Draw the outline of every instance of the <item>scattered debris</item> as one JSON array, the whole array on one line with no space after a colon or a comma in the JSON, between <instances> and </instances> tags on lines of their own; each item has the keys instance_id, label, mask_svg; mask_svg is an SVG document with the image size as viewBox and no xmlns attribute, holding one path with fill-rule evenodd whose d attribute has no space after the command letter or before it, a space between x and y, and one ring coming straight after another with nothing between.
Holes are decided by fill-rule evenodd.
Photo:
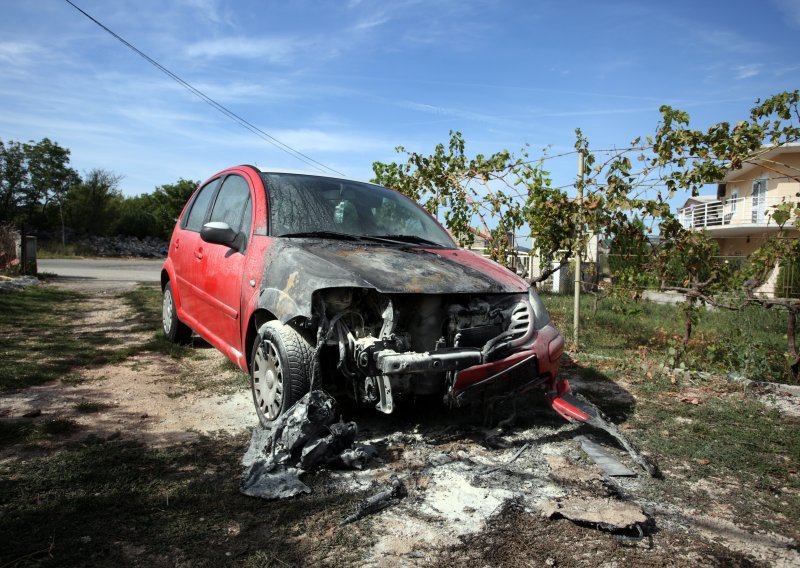
<instances>
[{"instance_id":1,"label":"scattered debris","mask_svg":"<svg viewBox=\"0 0 800 568\"><path fill-rule=\"evenodd\" d=\"M603 430L615 438L631 456L634 461L639 465L652 477L661 478L662 474L657 464L641 452L638 447L619 431L615 425L606 418L600 409L582 397L570 395L570 388L568 383L562 379L554 393L548 396L551 406L557 413L570 422L578 421L599 429Z\"/></svg>"},{"instance_id":2,"label":"scattered debris","mask_svg":"<svg viewBox=\"0 0 800 568\"><path fill-rule=\"evenodd\" d=\"M240 486L241 492L247 495L269 499L278 499L291 497L301 493L310 493L310 489L299 479L302 473L320 467L343 467L359 469L377 453L373 446L353 446L358 426L353 422L336 422L336 404L334 399L324 391L316 390L308 393L274 422L271 428L254 427L250 445L242 460L244 468Z\"/></svg>"},{"instance_id":3,"label":"scattered debris","mask_svg":"<svg viewBox=\"0 0 800 568\"><path fill-rule=\"evenodd\" d=\"M599 486L603 484L603 479L600 470L597 466L584 466L578 465L565 456L560 455L546 456L547 463L550 467L549 476L555 481L561 484L572 486L577 485L590 485Z\"/></svg>"},{"instance_id":4,"label":"scattered debris","mask_svg":"<svg viewBox=\"0 0 800 568\"><path fill-rule=\"evenodd\" d=\"M2 276L0 279L0 293L9 292L22 289L30 286L34 286L40 283L39 279L33 276L8 277Z\"/></svg>"},{"instance_id":5,"label":"scattered debris","mask_svg":"<svg viewBox=\"0 0 800 568\"><path fill-rule=\"evenodd\" d=\"M594 525L603 530L616 531L623 531L633 529L640 529L649 520L639 506L633 503L609 498L583 497L567 497L552 500L542 505L542 514L547 518L555 518L562 517L578 523L588 523Z\"/></svg>"},{"instance_id":6,"label":"scattered debris","mask_svg":"<svg viewBox=\"0 0 800 568\"><path fill-rule=\"evenodd\" d=\"M575 438L580 442L582 450L598 465L599 465L605 474L611 476L636 476L634 472L610 454L606 449L583 436Z\"/></svg>"},{"instance_id":7,"label":"scattered debris","mask_svg":"<svg viewBox=\"0 0 800 568\"><path fill-rule=\"evenodd\" d=\"M687 396L681 396L679 400L682 402L694 405L699 405L703 403L703 400L697 397L691 396L685 395Z\"/></svg>"},{"instance_id":8,"label":"scattered debris","mask_svg":"<svg viewBox=\"0 0 800 568\"><path fill-rule=\"evenodd\" d=\"M340 524L340 527L359 520L364 517L380 511L397 503L408 494L404 484L397 476L393 475L390 480L388 488L368 498L361 503L355 513L345 518Z\"/></svg>"},{"instance_id":9,"label":"scattered debris","mask_svg":"<svg viewBox=\"0 0 800 568\"><path fill-rule=\"evenodd\" d=\"M498 471L509 465L519 458L530 446L530 443L525 443L508 461L504 466L499 466L488 469L482 472L484 475Z\"/></svg>"}]
</instances>

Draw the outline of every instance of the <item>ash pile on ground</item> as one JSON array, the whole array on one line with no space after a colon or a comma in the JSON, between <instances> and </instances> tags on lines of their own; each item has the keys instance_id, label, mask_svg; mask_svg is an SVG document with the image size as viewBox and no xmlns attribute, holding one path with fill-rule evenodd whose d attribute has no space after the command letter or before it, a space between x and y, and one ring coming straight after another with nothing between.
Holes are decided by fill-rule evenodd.
<instances>
[{"instance_id":1,"label":"ash pile on ground","mask_svg":"<svg viewBox=\"0 0 800 568\"><path fill-rule=\"evenodd\" d=\"M563 517L626 537L645 534L650 528L651 520L638 504L623 497L625 487L633 489L649 476L643 475L611 481L580 452L580 442L574 439L580 433L587 434L580 426L568 424L542 407L542 414L525 418L524 423L504 431L460 423L444 427L433 424L410 424L384 436L378 431L392 427L371 420L369 425L361 424L364 435L377 434L364 441L378 448L378 456L362 471L331 471L324 474L341 491L375 492L393 475L399 476L409 495L393 507L370 518L376 541L365 560L376 565L425 561L444 547L458 544L462 537L482 531L490 520L512 502L529 512L551 518ZM613 450L620 460L636 467L621 451Z\"/></svg>"},{"instance_id":2,"label":"ash pile on ground","mask_svg":"<svg viewBox=\"0 0 800 568\"><path fill-rule=\"evenodd\" d=\"M518 400L516 413L510 404L497 407L487 416L485 408L443 410L439 404L408 403L388 417L368 408L356 409L343 407L345 416L358 422L357 442L376 451L371 459L361 462L362 469L342 469L341 446L327 444L334 449L306 475L310 484L328 493L368 496L343 522L357 522L359 534L369 535L359 565L374 566L428 565L442 559L442 551L455 550L501 526L509 513L539 518L541 523L572 523L578 531L588 529L605 538L658 559L671 552L659 544L659 531L666 530L671 534L701 534L706 541L717 543L737 553L747 544L747 554L777 566L790 565L800 559L793 543L767 539L755 543L726 527L711 530L705 517L697 521L684 510L651 500L661 481L649 477L611 437L581 424L567 424L537 396ZM599 445L636 475L611 476L596 465L583 449L587 439ZM301 444L282 465L301 474L303 448L316 446L315 440L326 439L331 431L326 425ZM251 448L263 448L251 465L277 447L292 447L292 441L266 442L266 436L279 440L278 427L254 436ZM344 424L324 411L321 423ZM263 471L271 467L265 462L247 471Z\"/></svg>"},{"instance_id":3,"label":"ash pile on ground","mask_svg":"<svg viewBox=\"0 0 800 568\"><path fill-rule=\"evenodd\" d=\"M431 414L412 406L387 417L366 409L357 412L358 424L340 421L334 400L322 391L312 391L268 429L255 427L250 446L243 462L242 493L269 499L285 498L311 491L300 479L304 473L317 470L327 488L336 492L394 496L385 506L342 521L372 523L376 540L365 561L379 564L394 560L422 559L445 546L457 544L460 537L483 530L487 522L510 502L548 518L563 518L619 534L640 536L649 530L649 518L636 503L624 499L622 485L637 485L646 475L612 481L580 451L579 434L588 435L584 428L566 423L545 406L522 414L517 427L481 428L482 418L465 410ZM633 469L637 466L620 450L610 450ZM426 421L416 424L409 420L418 420L425 415ZM354 443L358 431L361 444ZM402 498L396 498L401 485Z\"/></svg>"}]
</instances>

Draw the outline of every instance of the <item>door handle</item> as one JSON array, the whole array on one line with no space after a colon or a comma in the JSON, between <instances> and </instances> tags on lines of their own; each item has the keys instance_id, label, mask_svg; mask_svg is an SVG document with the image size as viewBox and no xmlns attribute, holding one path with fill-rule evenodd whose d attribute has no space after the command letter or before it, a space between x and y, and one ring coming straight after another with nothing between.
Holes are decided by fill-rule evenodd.
<instances>
[{"instance_id":1,"label":"door handle","mask_svg":"<svg viewBox=\"0 0 800 568\"><path fill-rule=\"evenodd\" d=\"M202 248L199 249L195 250L194 254L197 259L200 260L204 257L203 250Z\"/></svg>"},{"instance_id":2,"label":"door handle","mask_svg":"<svg viewBox=\"0 0 800 568\"><path fill-rule=\"evenodd\" d=\"M177 238L174 243L174 247L176 250L179 249L180 245L180 240L181 239Z\"/></svg>"}]
</instances>

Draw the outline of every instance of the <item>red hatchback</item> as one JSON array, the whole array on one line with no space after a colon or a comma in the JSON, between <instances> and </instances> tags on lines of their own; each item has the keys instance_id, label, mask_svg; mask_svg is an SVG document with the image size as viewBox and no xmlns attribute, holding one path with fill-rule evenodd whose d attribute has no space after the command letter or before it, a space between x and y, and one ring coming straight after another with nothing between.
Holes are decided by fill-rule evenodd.
<instances>
[{"instance_id":1,"label":"red hatchback","mask_svg":"<svg viewBox=\"0 0 800 568\"><path fill-rule=\"evenodd\" d=\"M348 396L390 414L396 402L422 395L437 395L453 405L492 394L511 395L539 386L553 392L564 342L533 288L513 273L474 252L460 249L437 221L415 202L392 190L372 184L321 176L262 171L249 165L224 170L200 186L185 207L173 233L162 274L164 334L172 341L186 341L194 330L249 374L256 411L263 425L273 421L311 388L323 388L338 396Z\"/></svg>"}]
</instances>

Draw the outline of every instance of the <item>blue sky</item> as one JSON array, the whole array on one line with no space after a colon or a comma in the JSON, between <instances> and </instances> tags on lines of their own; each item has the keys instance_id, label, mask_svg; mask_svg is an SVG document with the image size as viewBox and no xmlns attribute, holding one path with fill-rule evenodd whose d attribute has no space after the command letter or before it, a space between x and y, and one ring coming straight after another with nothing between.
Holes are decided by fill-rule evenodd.
<instances>
[{"instance_id":1,"label":"blue sky","mask_svg":"<svg viewBox=\"0 0 800 568\"><path fill-rule=\"evenodd\" d=\"M535 151L549 145L551 155L572 149L575 127L581 127L594 148L623 145L654 130L662 103L687 110L697 126L744 119L755 100L800 86L800 0L631 2L353 0L349 1L183 0L75 0L76 4L176 74L271 135L319 161L357 179L370 179L372 161L396 160L395 145L426 152L447 139L450 129L463 131L470 152L516 151L527 143ZM80 171L101 167L123 176L122 191L131 196L183 178L204 179L226 166L244 163L276 168L311 169L225 118L129 50L62 0L0 0L0 139L24 141L49 137L72 150L72 165ZM575 157L550 162L557 186L575 179Z\"/></svg>"}]
</instances>

